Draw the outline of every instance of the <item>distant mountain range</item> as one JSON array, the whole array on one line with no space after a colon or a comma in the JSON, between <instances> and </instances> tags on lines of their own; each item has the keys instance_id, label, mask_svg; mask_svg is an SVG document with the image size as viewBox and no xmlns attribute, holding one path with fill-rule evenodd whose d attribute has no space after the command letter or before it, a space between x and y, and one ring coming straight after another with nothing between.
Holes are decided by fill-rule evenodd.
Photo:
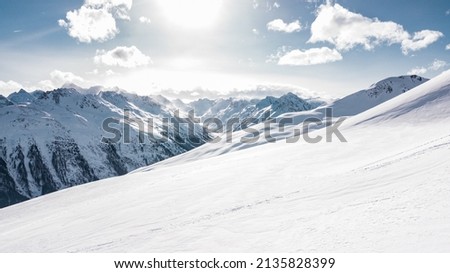
<instances>
[{"instance_id":1,"label":"distant mountain range","mask_svg":"<svg viewBox=\"0 0 450 273\"><path fill-rule=\"evenodd\" d=\"M201 99L187 103L180 100L170 100L162 96L140 96L119 90L113 91L101 91L96 87L86 90L73 85L51 91L39 91L29 92L21 90L6 97L0 95L0 118L1 122L0 143L0 208L51 192L101 179L125 174L140 167L146 166L183 153L204 144L212 138L205 130L202 123L194 123L191 119L182 118L189 126L177 126L173 123L165 123L165 120L176 120L181 117L174 116L176 110L180 110L180 115L187 117L189 111L193 110L196 117L203 121L214 117L225 123L231 119L245 120L243 124L236 123L229 129L235 131L247 126L288 113L306 111L321 111L326 105L316 100L303 99L292 93L288 93L278 98L269 96L263 99L254 99L248 100L236 98L218 99ZM423 78L415 76L403 76L384 80L370 87L333 103L337 115L354 115L383 102L427 81ZM105 131L102 126L107 119L113 121L109 131ZM112 141L113 132L121 132L120 141ZM124 143L125 132L124 128L129 128L129 143ZM126 108L130 119L124 118ZM192 126L194 134L190 134L188 127ZM163 137L168 141L158 141ZM148 127L148 120L153 123Z\"/></svg>"},{"instance_id":2,"label":"distant mountain range","mask_svg":"<svg viewBox=\"0 0 450 273\"><path fill-rule=\"evenodd\" d=\"M205 132L201 123L197 124L190 122L195 129L194 134L188 137L189 131L188 126L177 126L170 122L167 129L164 120L176 119L175 111L180 109L180 115L188 116L187 111L194 110L200 118L214 117L224 120L234 117L260 117L269 110L272 116L288 111L300 111L312 108L312 105L293 94L288 94L280 98L268 97L262 100L240 100L235 98L211 100L206 99L187 103L177 100L172 101L162 96L140 96L120 91L99 91L98 87L86 90L72 85L51 91L39 91L29 92L21 90L6 97L0 96L0 114L2 129L0 136L0 207L6 206L58 190L104 178L126 174L130 171L188 151L208 141L211 137ZM101 141L103 137L113 137L102 129L103 121L109 118L116 120L115 126L118 131L125 124L129 124L130 143L125 144L122 139L117 143ZM144 142L141 133L149 128L141 128L131 120L139 120L146 127L148 119L152 120L152 133L159 138L167 137L167 141L159 141L145 137ZM130 121L124 119L124 109L128 109Z\"/></svg>"}]
</instances>

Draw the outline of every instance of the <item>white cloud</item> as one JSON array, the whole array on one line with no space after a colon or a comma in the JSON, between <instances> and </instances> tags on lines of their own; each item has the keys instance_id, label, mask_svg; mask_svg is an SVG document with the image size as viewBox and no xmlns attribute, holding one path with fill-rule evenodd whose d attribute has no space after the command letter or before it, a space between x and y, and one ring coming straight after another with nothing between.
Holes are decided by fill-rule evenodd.
<instances>
[{"instance_id":1,"label":"white cloud","mask_svg":"<svg viewBox=\"0 0 450 273\"><path fill-rule=\"evenodd\" d=\"M282 6L277 2L274 2L273 7L278 9L279 8Z\"/></svg>"},{"instance_id":2,"label":"white cloud","mask_svg":"<svg viewBox=\"0 0 450 273\"><path fill-rule=\"evenodd\" d=\"M128 14L132 6L132 0L85 0L85 5L98 8L105 8L112 12L114 16L115 17L119 19L128 20L130 19L130 18Z\"/></svg>"},{"instance_id":3,"label":"white cloud","mask_svg":"<svg viewBox=\"0 0 450 273\"><path fill-rule=\"evenodd\" d=\"M450 9L446 11L446 15L450 15Z\"/></svg>"},{"instance_id":4,"label":"white cloud","mask_svg":"<svg viewBox=\"0 0 450 273\"><path fill-rule=\"evenodd\" d=\"M6 82L0 80L0 94L7 96L8 95L13 92L17 91L23 88L23 87L21 84L11 80Z\"/></svg>"},{"instance_id":5,"label":"white cloud","mask_svg":"<svg viewBox=\"0 0 450 273\"><path fill-rule=\"evenodd\" d=\"M300 23L299 20L297 20L288 24L289 23L285 23L282 19L276 19L272 21L271 20L268 24L267 22L267 28L268 30L284 32L289 33L301 31L302 27Z\"/></svg>"},{"instance_id":6,"label":"white cloud","mask_svg":"<svg viewBox=\"0 0 450 273\"><path fill-rule=\"evenodd\" d=\"M37 88L45 90L50 90L52 89L59 88L65 84L70 83L78 85L83 84L85 81L82 77L78 76L71 72L65 72L58 70L53 70L50 74L50 79L46 80L40 81Z\"/></svg>"},{"instance_id":7,"label":"white cloud","mask_svg":"<svg viewBox=\"0 0 450 273\"><path fill-rule=\"evenodd\" d=\"M113 38L119 31L116 26L116 22L111 13L104 9L95 9L83 6L78 10L68 12L66 17L68 21L59 20L59 25L66 28L70 36L79 40L80 42L89 43L93 41L103 42Z\"/></svg>"},{"instance_id":8,"label":"white cloud","mask_svg":"<svg viewBox=\"0 0 450 273\"><path fill-rule=\"evenodd\" d=\"M140 66L145 66L151 63L151 59L147 56L142 53L136 46L132 46L130 47L117 47L109 51L101 50L97 50L96 56L94 58L94 62L98 64L102 64L110 66L116 66L128 68L132 68Z\"/></svg>"},{"instance_id":9,"label":"white cloud","mask_svg":"<svg viewBox=\"0 0 450 273\"><path fill-rule=\"evenodd\" d=\"M447 44L445 49L448 50L450 50L450 44Z\"/></svg>"},{"instance_id":10,"label":"white cloud","mask_svg":"<svg viewBox=\"0 0 450 273\"><path fill-rule=\"evenodd\" d=\"M94 69L93 71L87 72L85 73L88 75L105 76L107 77L110 76L117 74L112 70L110 69L103 72L98 69Z\"/></svg>"},{"instance_id":11,"label":"white cloud","mask_svg":"<svg viewBox=\"0 0 450 273\"><path fill-rule=\"evenodd\" d=\"M76 75L71 72L65 72L58 70L54 70L50 73L50 77L53 82L58 83L64 84L65 83L80 83L84 82L84 79L79 76Z\"/></svg>"},{"instance_id":12,"label":"white cloud","mask_svg":"<svg viewBox=\"0 0 450 273\"><path fill-rule=\"evenodd\" d=\"M410 51L418 50L426 47L444 35L441 32L428 30L424 30L417 32L412 36L400 25L391 21L387 21L383 22L376 18L369 18L357 13L352 12L337 4L332 4L328 3L320 6L317 12L317 16L311 27L311 36L308 42L311 43L324 42L328 42L336 46L337 50L349 50L359 45L363 46L367 50L371 50L376 46L383 44L401 44L403 53L406 54Z\"/></svg>"},{"instance_id":13,"label":"white cloud","mask_svg":"<svg viewBox=\"0 0 450 273\"><path fill-rule=\"evenodd\" d=\"M342 55L335 49L331 49L327 47L323 47L319 48L312 48L304 51L297 49L288 52L280 57L278 61L278 65L282 65L303 66L311 65L328 63L338 61L343 59Z\"/></svg>"},{"instance_id":14,"label":"white cloud","mask_svg":"<svg viewBox=\"0 0 450 273\"><path fill-rule=\"evenodd\" d=\"M430 70L432 70L436 71L448 65L447 64L445 61L439 60L436 59L429 67Z\"/></svg>"},{"instance_id":15,"label":"white cloud","mask_svg":"<svg viewBox=\"0 0 450 273\"><path fill-rule=\"evenodd\" d=\"M257 9L259 6L259 4L257 0L253 0L252 4L253 8L253 9Z\"/></svg>"},{"instance_id":16,"label":"white cloud","mask_svg":"<svg viewBox=\"0 0 450 273\"><path fill-rule=\"evenodd\" d=\"M114 38L119 32L116 23L116 19L129 20L128 13L132 5L132 0L85 0L84 4L80 9L67 12L66 17L66 21L62 19L58 21L59 25L67 29L69 36L77 39L81 42L90 43L93 41L103 42Z\"/></svg>"},{"instance_id":17,"label":"white cloud","mask_svg":"<svg viewBox=\"0 0 450 273\"><path fill-rule=\"evenodd\" d=\"M258 30L254 28L252 30L253 34L258 35L260 34Z\"/></svg>"},{"instance_id":18,"label":"white cloud","mask_svg":"<svg viewBox=\"0 0 450 273\"><path fill-rule=\"evenodd\" d=\"M437 31L425 30L421 30L423 31L416 32L412 38L404 40L401 44L402 52L406 55L410 51L416 51L427 47L431 44L435 42L440 38L443 37L443 33Z\"/></svg>"},{"instance_id":19,"label":"white cloud","mask_svg":"<svg viewBox=\"0 0 450 273\"><path fill-rule=\"evenodd\" d=\"M408 75L422 75L428 72L427 68L423 67L416 67L407 72Z\"/></svg>"},{"instance_id":20,"label":"white cloud","mask_svg":"<svg viewBox=\"0 0 450 273\"><path fill-rule=\"evenodd\" d=\"M447 66L448 64L444 61L436 59L427 67L416 67L407 72L407 74L412 75L421 75L425 74L429 71L436 71Z\"/></svg>"},{"instance_id":21,"label":"white cloud","mask_svg":"<svg viewBox=\"0 0 450 273\"><path fill-rule=\"evenodd\" d=\"M152 21L148 18L144 16L141 16L139 19L140 22L146 24L150 24L151 22Z\"/></svg>"},{"instance_id":22,"label":"white cloud","mask_svg":"<svg viewBox=\"0 0 450 273\"><path fill-rule=\"evenodd\" d=\"M113 70L109 69L110 70L105 71L105 76L111 76L116 74Z\"/></svg>"}]
</instances>

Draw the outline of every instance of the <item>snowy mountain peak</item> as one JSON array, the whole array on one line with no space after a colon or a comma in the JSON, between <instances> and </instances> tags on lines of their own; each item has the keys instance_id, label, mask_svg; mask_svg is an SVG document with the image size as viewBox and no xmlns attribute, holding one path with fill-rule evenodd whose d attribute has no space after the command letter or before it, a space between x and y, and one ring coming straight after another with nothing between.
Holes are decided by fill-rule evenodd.
<instances>
[{"instance_id":1,"label":"snowy mountain peak","mask_svg":"<svg viewBox=\"0 0 450 273\"><path fill-rule=\"evenodd\" d=\"M195 114L205 120L205 119L214 117L224 121L232 119L240 119L241 121L250 118L262 121L269 117L275 117L288 112L295 112L309 110L315 107L307 101L299 97L295 93L289 92L279 98L271 96L267 96L263 99L254 99L250 100L237 98L221 98L216 100L206 99L200 99L189 104L190 107L195 110ZM239 129L239 126L234 129Z\"/></svg>"},{"instance_id":2,"label":"snowy mountain peak","mask_svg":"<svg viewBox=\"0 0 450 273\"><path fill-rule=\"evenodd\" d=\"M194 134L188 138L188 128L176 128L171 123L166 130L162 125L162 117L172 117L173 113L150 97L114 92L103 92L97 95L80 93L74 88L60 88L52 91L37 91L32 93L18 92L12 96L23 100L24 95L37 97L28 103L27 108L19 104L15 105L5 97L0 97L0 105L10 105L7 110L0 107L0 119L2 123L0 134L0 208L54 191L108 177L122 175L132 170L184 152L205 143L209 138L200 125L194 123ZM147 124L148 118L152 118L153 123L152 128L131 125L127 134L123 128L124 109L128 109L135 123ZM106 120L116 121L107 127L115 127L115 132L119 131L119 140L113 141L112 130L105 131L104 126Z\"/></svg>"},{"instance_id":3,"label":"snowy mountain peak","mask_svg":"<svg viewBox=\"0 0 450 273\"><path fill-rule=\"evenodd\" d=\"M2 95L0 95L0 107L9 106L9 105L13 105L13 103L7 98Z\"/></svg>"},{"instance_id":4,"label":"snowy mountain peak","mask_svg":"<svg viewBox=\"0 0 450 273\"><path fill-rule=\"evenodd\" d=\"M362 90L342 98L327 106L333 108L333 112L335 116L352 116L365 111L375 106L387 101L408 91L428 81L428 79L414 75L409 76L389 77L371 85L368 89Z\"/></svg>"},{"instance_id":5,"label":"snowy mountain peak","mask_svg":"<svg viewBox=\"0 0 450 273\"><path fill-rule=\"evenodd\" d=\"M380 81L370 86L369 89L365 90L366 94L370 97L377 97L384 93L389 94L393 92L405 92L429 80L425 78L415 75L406 75L408 76L391 77Z\"/></svg>"},{"instance_id":6,"label":"snowy mountain peak","mask_svg":"<svg viewBox=\"0 0 450 273\"><path fill-rule=\"evenodd\" d=\"M17 92L15 92L9 95L8 98L8 99L14 103L19 104L24 104L29 103L37 99L36 98L25 90L23 89L21 89Z\"/></svg>"},{"instance_id":7,"label":"snowy mountain peak","mask_svg":"<svg viewBox=\"0 0 450 273\"><path fill-rule=\"evenodd\" d=\"M314 108L314 106L305 100L290 92L278 98L268 96L255 105L258 110L259 110L262 115L273 118L285 113L294 112L298 112L310 110Z\"/></svg>"}]
</instances>

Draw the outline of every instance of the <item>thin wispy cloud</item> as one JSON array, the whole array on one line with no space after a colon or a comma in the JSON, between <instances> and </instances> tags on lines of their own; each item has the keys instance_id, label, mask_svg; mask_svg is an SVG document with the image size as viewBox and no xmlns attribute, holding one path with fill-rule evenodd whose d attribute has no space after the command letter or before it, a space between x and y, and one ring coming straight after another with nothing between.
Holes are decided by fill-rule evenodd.
<instances>
[{"instance_id":1,"label":"thin wispy cloud","mask_svg":"<svg viewBox=\"0 0 450 273\"><path fill-rule=\"evenodd\" d=\"M339 61L343 59L342 55L335 49L331 49L327 47L322 47L320 48L313 48L305 50L300 50L298 49L292 50L280 56L278 61L278 65L301 66L305 66L321 64L329 63Z\"/></svg>"},{"instance_id":2,"label":"thin wispy cloud","mask_svg":"<svg viewBox=\"0 0 450 273\"><path fill-rule=\"evenodd\" d=\"M446 61L436 59L431 64L426 67L416 67L407 72L407 74L412 75L421 75L425 74L430 71L437 71L448 66L447 62L444 62Z\"/></svg>"}]
</instances>

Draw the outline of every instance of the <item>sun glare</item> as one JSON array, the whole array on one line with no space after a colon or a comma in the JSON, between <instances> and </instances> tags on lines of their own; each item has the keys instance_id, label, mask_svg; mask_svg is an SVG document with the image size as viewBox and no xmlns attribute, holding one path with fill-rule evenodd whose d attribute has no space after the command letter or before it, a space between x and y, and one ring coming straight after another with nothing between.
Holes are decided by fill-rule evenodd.
<instances>
[{"instance_id":1,"label":"sun glare","mask_svg":"<svg viewBox=\"0 0 450 273\"><path fill-rule=\"evenodd\" d=\"M213 26L217 19L222 5L222 0L159 0L159 5L164 15L168 21L179 26L192 29L209 28Z\"/></svg>"}]
</instances>

